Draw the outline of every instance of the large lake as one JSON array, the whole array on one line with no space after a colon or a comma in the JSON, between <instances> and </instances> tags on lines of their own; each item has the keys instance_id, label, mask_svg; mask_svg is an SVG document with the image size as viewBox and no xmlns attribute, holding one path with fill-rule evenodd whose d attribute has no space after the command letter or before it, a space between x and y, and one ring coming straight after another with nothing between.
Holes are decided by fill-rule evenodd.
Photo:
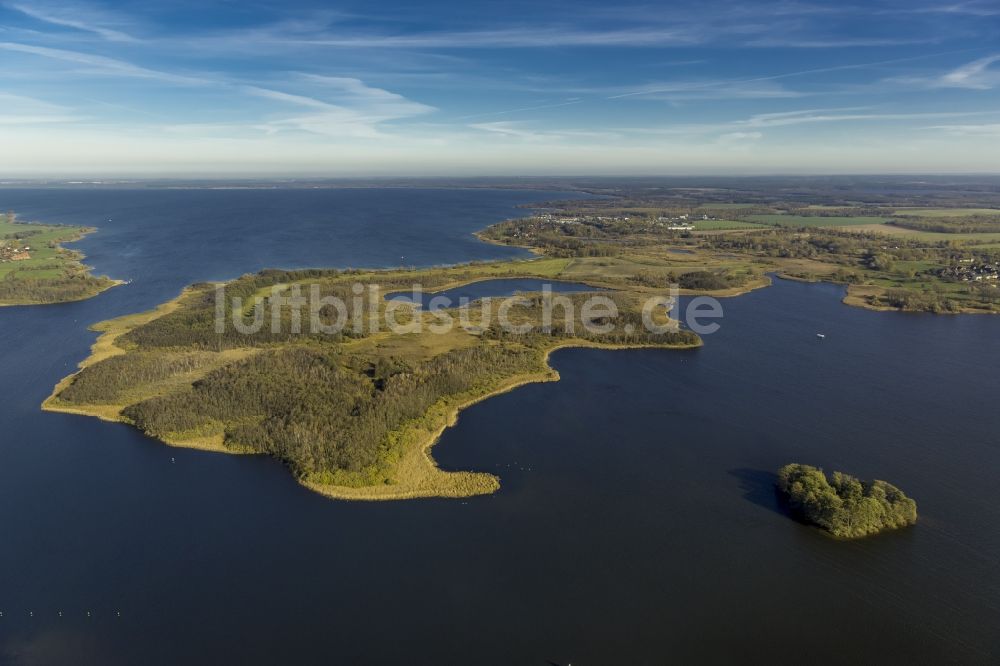
<instances>
[{"instance_id":1,"label":"large lake","mask_svg":"<svg viewBox=\"0 0 1000 666\"><path fill-rule=\"evenodd\" d=\"M528 386L469 408L433 451L446 468L494 471L502 478L503 490L489 497L366 504L332 501L302 489L276 461L168 448L123 425L38 410L53 385L87 355L93 322L155 306L192 281L227 278L266 267L427 265L526 254L480 243L469 233L518 212L516 205L558 196L552 193L475 190L7 190L0 190L0 206L33 220L92 224L102 230L78 244L99 272L134 281L87 302L0 311L0 662L23 664L207 663L442 664L654 664L703 662L996 663L1000 657L1000 317L879 314L842 306L840 287L786 282L726 302L723 327L694 352L563 350L552 356L563 382ZM838 542L783 515L773 492L773 470L793 460L895 482L919 502L918 526L864 541Z\"/></svg>"}]
</instances>

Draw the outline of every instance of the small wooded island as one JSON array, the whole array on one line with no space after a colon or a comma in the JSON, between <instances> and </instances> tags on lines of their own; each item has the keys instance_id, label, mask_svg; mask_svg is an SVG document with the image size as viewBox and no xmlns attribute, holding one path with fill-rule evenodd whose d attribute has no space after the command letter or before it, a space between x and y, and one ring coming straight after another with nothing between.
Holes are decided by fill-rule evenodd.
<instances>
[{"instance_id":1,"label":"small wooded island","mask_svg":"<svg viewBox=\"0 0 1000 666\"><path fill-rule=\"evenodd\" d=\"M896 487L884 481L863 482L847 474L834 472L830 480L820 468L801 464L788 464L779 470L778 487L785 495L794 510L811 523L840 538L858 538L914 524L917 519L916 503Z\"/></svg>"},{"instance_id":2,"label":"small wooded island","mask_svg":"<svg viewBox=\"0 0 1000 666\"><path fill-rule=\"evenodd\" d=\"M0 215L0 306L46 304L85 300L121 282L105 277L94 277L82 262L83 254L63 248L62 243L74 241L96 230L88 227L27 223L19 221L13 211Z\"/></svg>"}]
</instances>

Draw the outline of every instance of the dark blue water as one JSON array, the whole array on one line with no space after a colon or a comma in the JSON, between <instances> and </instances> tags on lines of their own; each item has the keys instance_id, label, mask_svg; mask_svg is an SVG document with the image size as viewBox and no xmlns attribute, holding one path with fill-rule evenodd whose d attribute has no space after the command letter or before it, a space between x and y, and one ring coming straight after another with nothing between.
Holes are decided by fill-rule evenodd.
<instances>
[{"instance_id":1,"label":"dark blue water","mask_svg":"<svg viewBox=\"0 0 1000 666\"><path fill-rule=\"evenodd\" d=\"M584 283L526 278L516 278L512 279L497 279L480 281L436 292L395 292L387 294L385 298L419 303L423 307L428 307L432 299L439 298L434 304L441 307L457 306L480 299L509 297L520 293L541 292L546 289L552 293L576 293L601 291L601 289Z\"/></svg>"},{"instance_id":2,"label":"dark blue water","mask_svg":"<svg viewBox=\"0 0 1000 666\"><path fill-rule=\"evenodd\" d=\"M189 663L634 664L804 660L837 663L992 663L1000 654L1000 500L996 369L1000 366L1000 318L915 316L870 312L841 306L839 288L786 282L726 302L723 329L694 352L562 350L552 357L562 382L529 386L472 407L433 451L444 467L499 472L504 488L490 497L369 504L330 501L303 489L274 461L168 448L120 424L37 411L53 384L86 355L92 321L153 306L193 280L224 278L267 265L296 266L426 264L513 255L505 248L479 244L467 233L515 212L512 205L549 195L511 192L386 190L289 192L273 191L0 192L0 205L45 220L102 224L102 231L81 244L99 271L135 281L84 303L0 310L0 529L0 661L29 664ZM771 486L771 471L792 460L896 482L919 502L921 521L912 529L857 542L837 542L782 515Z\"/></svg>"}]
</instances>

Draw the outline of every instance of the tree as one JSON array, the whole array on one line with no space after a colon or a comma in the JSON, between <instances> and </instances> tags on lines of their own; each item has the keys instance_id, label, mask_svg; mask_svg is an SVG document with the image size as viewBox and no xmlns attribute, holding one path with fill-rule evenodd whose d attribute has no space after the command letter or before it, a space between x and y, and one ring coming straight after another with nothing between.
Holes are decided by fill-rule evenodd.
<instances>
[{"instance_id":1,"label":"tree","mask_svg":"<svg viewBox=\"0 0 1000 666\"><path fill-rule=\"evenodd\" d=\"M794 510L807 520L839 537L856 538L912 524L917 520L916 503L895 486L880 480L866 483L842 472L834 472L830 480L820 468L799 464L788 464L778 471L778 485Z\"/></svg>"}]
</instances>

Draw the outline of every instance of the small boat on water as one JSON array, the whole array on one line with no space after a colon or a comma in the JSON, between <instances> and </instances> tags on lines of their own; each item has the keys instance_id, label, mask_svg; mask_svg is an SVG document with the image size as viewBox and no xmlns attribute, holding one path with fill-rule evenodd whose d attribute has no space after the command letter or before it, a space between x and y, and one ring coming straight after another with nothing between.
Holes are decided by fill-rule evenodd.
<instances>
[{"instance_id":1,"label":"small boat on water","mask_svg":"<svg viewBox=\"0 0 1000 666\"><path fill-rule=\"evenodd\" d=\"M816 333L817 337L821 339L825 339L826 335L822 333Z\"/></svg>"}]
</instances>

